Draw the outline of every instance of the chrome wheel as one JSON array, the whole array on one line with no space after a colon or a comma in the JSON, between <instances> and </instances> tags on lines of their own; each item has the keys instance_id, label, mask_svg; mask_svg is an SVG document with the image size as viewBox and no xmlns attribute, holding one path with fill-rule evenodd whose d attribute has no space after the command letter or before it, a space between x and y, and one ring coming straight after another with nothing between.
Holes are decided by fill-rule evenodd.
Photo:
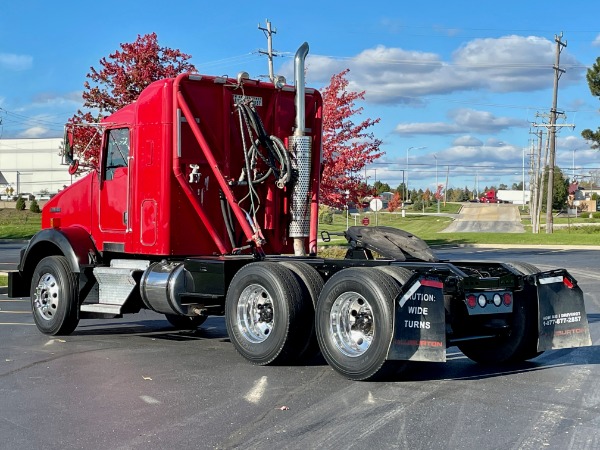
<instances>
[{"instance_id":1,"label":"chrome wheel","mask_svg":"<svg viewBox=\"0 0 600 450\"><path fill-rule=\"evenodd\" d=\"M262 286L258 284L249 284L242 292L239 299L237 307L237 326L240 332L247 341L254 343L260 343L266 340L269 336L274 327L274 316L273 301L268 291Z\"/></svg>"},{"instance_id":2,"label":"chrome wheel","mask_svg":"<svg viewBox=\"0 0 600 450\"><path fill-rule=\"evenodd\" d=\"M334 339L335 344L344 355L351 357L355 357L360 356L366 352L372 343L375 331L375 323L371 306L367 300L361 295L355 292L345 292L336 299L331 307L330 322L330 332Z\"/></svg>"},{"instance_id":3,"label":"chrome wheel","mask_svg":"<svg viewBox=\"0 0 600 450\"><path fill-rule=\"evenodd\" d=\"M60 290L56 278L51 273L44 273L39 279L37 286L35 288L33 303L34 308L41 318L48 321L53 319L57 311L60 299Z\"/></svg>"}]
</instances>

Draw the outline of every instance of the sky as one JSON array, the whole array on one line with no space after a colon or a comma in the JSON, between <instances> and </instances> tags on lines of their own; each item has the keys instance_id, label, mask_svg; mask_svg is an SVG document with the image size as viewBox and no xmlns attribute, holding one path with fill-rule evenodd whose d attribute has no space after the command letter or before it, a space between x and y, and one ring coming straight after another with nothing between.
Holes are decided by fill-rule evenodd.
<instances>
[{"instance_id":1,"label":"sky","mask_svg":"<svg viewBox=\"0 0 600 450\"><path fill-rule=\"evenodd\" d=\"M265 27L267 18L276 32L273 39L275 73L284 75L293 84L292 55L305 40L310 45L306 85L320 89L327 85L332 75L348 68L349 89L365 92L362 115L356 122L366 118L381 119L371 130L381 141L385 155L364 170L370 184L376 179L395 188L405 179L411 188L435 189L435 183L481 191L486 186L529 182L530 151L536 146L534 133L544 128L552 104L556 35L566 44L560 55L561 76L558 87L558 110L566 113L557 122L563 125L557 134L556 161L565 174L586 183L600 171L600 153L581 138L581 130L600 127L600 99L591 95L584 75L600 55L600 2L573 0L569 2L506 0L502 2L444 1L316 2L211 2L107 1L91 4L72 2L24 1L3 3L0 13L0 139L50 137L60 137L65 120L82 107L83 84L91 67L99 67L99 60L142 35L156 31L160 45L185 51L201 74L234 76L244 70L254 79L268 75L267 57L258 52L267 48L266 36L258 27Z\"/></svg>"}]
</instances>

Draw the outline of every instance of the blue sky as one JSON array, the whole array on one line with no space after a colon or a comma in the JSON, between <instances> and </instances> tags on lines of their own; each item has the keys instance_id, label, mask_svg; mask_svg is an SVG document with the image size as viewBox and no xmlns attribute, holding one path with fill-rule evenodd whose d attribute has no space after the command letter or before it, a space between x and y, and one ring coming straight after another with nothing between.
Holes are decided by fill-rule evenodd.
<instances>
[{"instance_id":1,"label":"blue sky","mask_svg":"<svg viewBox=\"0 0 600 450\"><path fill-rule=\"evenodd\" d=\"M160 45L175 48L192 55L192 61L201 73L233 76L243 69L256 78L268 73L266 57L256 51L266 48L266 38L257 26L269 19L276 30L273 47L281 55L275 59L275 72L291 78L291 60L301 42L309 42L307 85L321 89L333 74L349 67L350 88L367 91L363 117L382 118L372 130L383 142L384 157L365 171L372 183L374 177L396 188L408 166L410 187L434 188L437 168L438 181L443 184L448 173L449 186L470 188L522 181L523 155L527 172L532 135L531 122L544 122L536 113L548 113L552 102L554 36L563 32L567 46L561 54L561 67L567 70L559 82L558 109L567 113L558 123L573 123L576 129L562 128L557 140L557 164L571 177L574 168L575 176L584 180L600 171L600 154L579 137L582 129L600 127L600 102L590 94L584 73L600 55L600 3L577 0L568 3L546 0L489 2L457 1L405 2L401 1L365 2L206 2L109 1L94 3L25 1L3 3L0 21L0 139L23 137L60 137L63 123L82 105L81 94L90 66L99 67L98 61L118 49L121 42L133 42L139 34L157 32Z\"/></svg>"}]
</instances>

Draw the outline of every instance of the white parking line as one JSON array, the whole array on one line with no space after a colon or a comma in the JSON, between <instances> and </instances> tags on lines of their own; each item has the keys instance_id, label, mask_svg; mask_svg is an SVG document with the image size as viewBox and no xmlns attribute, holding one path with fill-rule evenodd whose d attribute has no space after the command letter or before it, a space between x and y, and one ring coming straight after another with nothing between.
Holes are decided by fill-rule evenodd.
<instances>
[{"instance_id":1,"label":"white parking line","mask_svg":"<svg viewBox=\"0 0 600 450\"><path fill-rule=\"evenodd\" d=\"M244 397L246 401L256 404L259 403L266 389L267 385L267 378L268 377L264 376L257 380L254 385L248 392Z\"/></svg>"}]
</instances>

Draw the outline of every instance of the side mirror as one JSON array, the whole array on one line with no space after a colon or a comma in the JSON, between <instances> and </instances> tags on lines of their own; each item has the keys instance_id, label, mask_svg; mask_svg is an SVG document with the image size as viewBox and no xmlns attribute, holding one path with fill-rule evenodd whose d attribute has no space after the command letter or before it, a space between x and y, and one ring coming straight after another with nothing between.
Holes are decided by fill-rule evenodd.
<instances>
[{"instance_id":1,"label":"side mirror","mask_svg":"<svg viewBox=\"0 0 600 450\"><path fill-rule=\"evenodd\" d=\"M74 137L73 128L71 127L65 126L64 141L63 139L64 145L64 152L63 154L67 162L71 165L74 161L74 154L73 149Z\"/></svg>"}]
</instances>

